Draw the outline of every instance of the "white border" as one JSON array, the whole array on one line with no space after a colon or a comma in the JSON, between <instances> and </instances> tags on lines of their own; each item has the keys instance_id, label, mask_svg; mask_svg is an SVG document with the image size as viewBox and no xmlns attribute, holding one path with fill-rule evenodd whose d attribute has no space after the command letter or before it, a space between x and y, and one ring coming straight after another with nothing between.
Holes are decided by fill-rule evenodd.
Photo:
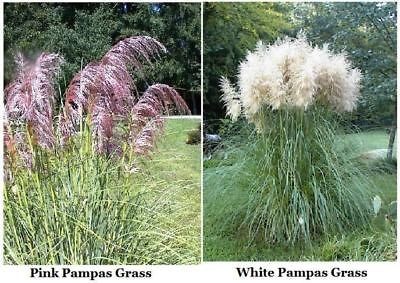
<instances>
[{"instance_id":1,"label":"white border","mask_svg":"<svg viewBox=\"0 0 400 283\"><path fill-rule=\"evenodd\" d=\"M204 22L204 4L202 1L201 6L201 111L200 109L201 117L201 145L203 145L204 141L204 114L203 110L204 86L204 74L203 70L204 64L203 66L204 60L203 62L204 46L203 42L204 40L203 28ZM203 262L204 256L204 221L203 204L204 206L203 199L204 195L203 194L203 161L204 155L203 146L201 146L201 186L200 185L201 191L201 233L200 237L201 243L201 262Z\"/></svg>"},{"instance_id":2,"label":"white border","mask_svg":"<svg viewBox=\"0 0 400 283\"><path fill-rule=\"evenodd\" d=\"M343 280L350 282L374 282L385 281L385 283L393 282L397 282L400 274L400 268L399 259L394 262L204 262L199 265L195 265L133 266L106 266L102 265L96 266L65 266L78 270L114 270L119 267L123 267L127 270L151 270L153 274L152 278L143 280L155 282L233 282L254 280L277 281L284 282L289 278L238 278L235 267L247 267L252 266L256 268L261 267L275 270L280 267L285 267L289 269L312 270L329 270L334 267L339 267L344 270L354 269L368 270L368 277L359 279L337 279L330 277L323 279L313 279L308 281L303 279L292 279L292 281L301 282L336 282ZM35 279L29 280L30 266L3 266L3 184L1 181L0 205L0 272L3 282L20 282L35 281ZM182 2L201 3L201 9L202 13L201 22L201 38L202 42L201 49L201 85L203 86L203 18L204 2L233 2L224 0L218 1L151 1L135 1L138 2ZM53 2L51 1L12 1L1 1L0 12L0 19L1 37L0 42L2 47L4 46L3 37L3 2ZM0 98L3 102L3 91L4 87L3 82L3 48L0 49L0 62L1 66L0 71L1 80L0 87ZM124 280L125 279L112 278L95 280L95 282L119 282L129 280L136 280L132 278ZM0 157L3 153L3 135L0 136ZM203 182L201 183L201 209L203 212ZM63 282L82 282L85 280L71 279L63 279ZM127 2L125 1L97 1L89 0L83 2ZM41 279L40 282L54 282L54 279ZM397 237L397 255L399 258L399 237ZM285 1L288 2L323 2L321 1ZM201 241L201 254L203 259L203 241ZM3 170L1 170L0 177L2 181L3 178ZM397 178L397 184L399 184L400 178L398 173ZM240 2L261 2L259 1L237 1ZM201 103L201 113L203 113L203 103ZM203 224L203 213L201 214L201 223ZM42 266L43 270L52 266ZM1 102L0 111L4 111L3 107ZM399 45L397 47L397 54L400 52ZM200 93L203 99L203 87ZM399 110L400 103L397 100L397 106ZM397 119L398 126L400 119L398 114ZM397 139L397 147L400 145L399 139ZM0 165L3 166L3 159L1 158ZM349 2L348 1L332 1L330 2ZM363 2L380 2L367 0ZM399 30L397 30L397 38L399 38ZM399 93L399 85L397 85L397 93ZM271 2L284 2L280 1L272 0ZM398 235L400 230L398 225L397 229ZM198 116L191 117L186 118L198 118ZM399 4L397 4L397 10L399 10ZM56 268L62 268L62 266L56 266ZM396 2L394 1L383 1L386 2ZM203 174L200 179L203 181ZM200 230L203 232L203 225ZM1 132L3 128L1 123ZM399 151L396 156L399 157ZM203 239L203 233L200 238ZM399 200L399 193L397 197Z\"/></svg>"}]
</instances>

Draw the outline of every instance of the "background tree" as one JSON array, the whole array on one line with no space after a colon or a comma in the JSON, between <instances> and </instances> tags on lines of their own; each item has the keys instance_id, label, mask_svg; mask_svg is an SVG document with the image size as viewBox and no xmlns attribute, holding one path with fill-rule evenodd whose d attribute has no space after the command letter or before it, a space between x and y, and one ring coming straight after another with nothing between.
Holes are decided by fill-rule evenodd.
<instances>
[{"instance_id":1,"label":"background tree","mask_svg":"<svg viewBox=\"0 0 400 283\"><path fill-rule=\"evenodd\" d=\"M310 3L295 6L294 17L297 27L303 29L307 34L309 40L317 44L330 43L330 47L339 52L343 50L347 52L352 62L363 72L362 95L359 101L357 110L350 117L353 123L360 127L390 127L390 132L388 157L391 159L396 126L396 108L397 102L396 88L397 68L396 55L397 33L396 26L397 18L396 3Z\"/></svg>"},{"instance_id":2,"label":"background tree","mask_svg":"<svg viewBox=\"0 0 400 283\"><path fill-rule=\"evenodd\" d=\"M134 78L137 86L147 86L156 81L162 81L177 88L189 105L193 114L200 114L200 4L154 4L114 3L92 3L88 4L66 3L53 3L23 4L6 4L4 9L5 75L5 85L11 80L14 55L18 50L30 57L35 57L40 51L54 52L62 54L66 61L62 69L62 78L60 82L60 94L63 95L66 88L73 75L83 68L88 62L99 59L114 43L123 38L134 35L149 35L163 42L170 53L157 63L157 73L151 72L150 68L146 68ZM62 101L65 97L60 97L56 100Z\"/></svg>"},{"instance_id":3,"label":"background tree","mask_svg":"<svg viewBox=\"0 0 400 283\"><path fill-rule=\"evenodd\" d=\"M397 38L396 33L397 12L395 3L298 3L292 4L270 3L207 3L205 7L204 24L204 102L205 117L209 123L212 119L224 118L225 112L219 99L221 94L218 89L220 76L226 73L229 80L236 76L235 67L244 58L246 50L253 50L258 39L271 44L277 37L294 36L300 31L304 32L309 40L314 44L321 45L327 42L334 52L347 52L349 58L363 73L362 87L357 109L347 116L352 124L362 129L369 128L390 128L388 158L392 155L396 125L396 80L397 76L396 61L397 56L396 51Z\"/></svg>"},{"instance_id":4,"label":"background tree","mask_svg":"<svg viewBox=\"0 0 400 283\"><path fill-rule=\"evenodd\" d=\"M205 6L204 17L204 114L207 119L223 118L225 112L220 101L219 80L222 75L227 75L229 79L236 75L236 68L238 64L244 57L247 49L253 49L258 41L273 42L277 37L289 32L290 25L288 14L288 5L273 3L253 3L250 5L247 3L207 3Z\"/></svg>"}]
</instances>

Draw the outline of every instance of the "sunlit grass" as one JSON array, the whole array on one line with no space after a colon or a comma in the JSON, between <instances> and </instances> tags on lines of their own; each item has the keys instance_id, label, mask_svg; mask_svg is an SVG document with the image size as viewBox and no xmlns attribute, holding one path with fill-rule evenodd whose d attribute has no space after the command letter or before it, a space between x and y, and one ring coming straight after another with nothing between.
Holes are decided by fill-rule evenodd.
<instances>
[{"instance_id":1,"label":"sunlit grass","mask_svg":"<svg viewBox=\"0 0 400 283\"><path fill-rule=\"evenodd\" d=\"M356 145L355 149L357 153L360 153L372 150L379 149L387 149L389 141L389 135L386 131L382 129L383 130L378 130L366 131L358 133L350 134L345 135L345 139L352 142ZM395 156L397 152L397 134L395 139L394 146L393 155Z\"/></svg>"}]
</instances>

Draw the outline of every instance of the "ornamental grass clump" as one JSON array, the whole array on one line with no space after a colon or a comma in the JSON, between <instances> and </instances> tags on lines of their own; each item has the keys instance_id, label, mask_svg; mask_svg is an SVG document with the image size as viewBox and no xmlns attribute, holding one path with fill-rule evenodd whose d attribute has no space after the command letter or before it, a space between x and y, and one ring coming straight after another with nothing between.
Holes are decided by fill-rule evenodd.
<instances>
[{"instance_id":1,"label":"ornamental grass clump","mask_svg":"<svg viewBox=\"0 0 400 283\"><path fill-rule=\"evenodd\" d=\"M165 47L155 39L145 36L136 36L123 39L113 46L99 61L91 62L74 76L65 93L65 101L59 115L55 115L56 77L64 60L59 54L43 53L33 62L19 54L16 59L17 71L14 80L5 89L5 112L3 133L5 149L4 232L4 260L9 264L158 264L193 263L198 261L199 248L197 237L191 230L188 235L178 216L186 203L177 201L177 196L187 180L185 176L171 180L164 178L162 166L158 171L147 154L153 149L164 124L163 116L171 113L186 114L191 112L176 90L165 84L150 85L140 96L131 73L141 70L142 64L149 63L161 53L165 51Z\"/></svg>"},{"instance_id":2,"label":"ornamental grass clump","mask_svg":"<svg viewBox=\"0 0 400 283\"><path fill-rule=\"evenodd\" d=\"M270 45L259 44L255 51L248 53L245 59L240 65L238 79L238 89L225 78L221 79L222 99L232 120L236 120L243 114L249 123L255 125L256 133L249 135L248 143L240 153L233 154L238 162L230 167L220 167L218 180L224 191L229 194L229 187L241 186L242 197L236 210L231 216L243 227L247 229L251 241L261 236L269 243L295 243L300 241L310 243L314 238L332 233L343 233L357 226L368 224L371 211L369 187L364 174L341 144L340 129L337 122L340 112L353 110L359 97L360 71L353 68L344 54L333 54L326 45L321 48L311 46L303 35L295 39L287 38ZM229 178L234 180L227 185L221 183Z\"/></svg>"},{"instance_id":3,"label":"ornamental grass clump","mask_svg":"<svg viewBox=\"0 0 400 283\"><path fill-rule=\"evenodd\" d=\"M139 94L131 74L141 70L142 66L166 51L165 47L155 39L147 36L133 36L124 39L115 44L100 60L91 62L73 77L66 91L64 106L56 121L54 113L55 106L54 102L56 94L55 85L55 79L64 60L60 55L52 53L43 53L34 61L27 60L21 54L17 54L15 62L17 69L14 79L5 89L6 104L5 131L7 161L19 159L21 163L32 167L32 146L37 146L43 149L53 150L57 147L65 147L73 136L82 131L87 122L93 137L93 146L98 152L108 155L122 155L123 148L128 148L137 154L146 154L154 147L156 138L161 131L164 123L163 114L191 114L188 106L176 90L166 84L156 84L149 86L143 95Z\"/></svg>"},{"instance_id":4,"label":"ornamental grass clump","mask_svg":"<svg viewBox=\"0 0 400 283\"><path fill-rule=\"evenodd\" d=\"M140 96L131 75L131 69L136 71L142 68L143 63L151 63L151 59L166 51L165 47L159 41L147 36L134 36L121 40L116 44L97 62L92 62L74 76L67 89L64 109L59 124L59 129L64 143L79 130L80 122L84 114L88 114L93 136L96 141L96 146L99 152L110 154L120 154L123 146L121 141L127 141L131 145L135 152L147 152L154 144L154 140L157 133L163 125L162 113L169 113L167 105L180 114L191 113L185 102L175 90L167 85L157 84L149 87L142 97ZM121 131L123 129L130 131Z\"/></svg>"}]
</instances>

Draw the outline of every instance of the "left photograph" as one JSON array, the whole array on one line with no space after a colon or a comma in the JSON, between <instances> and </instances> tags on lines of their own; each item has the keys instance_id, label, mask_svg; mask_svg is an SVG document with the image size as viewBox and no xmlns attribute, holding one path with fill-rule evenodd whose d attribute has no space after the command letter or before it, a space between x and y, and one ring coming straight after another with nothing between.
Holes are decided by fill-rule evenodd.
<instances>
[{"instance_id":1,"label":"left photograph","mask_svg":"<svg viewBox=\"0 0 400 283\"><path fill-rule=\"evenodd\" d=\"M201 89L201 8L200 3L140 3L4 3L4 104L3 125L4 151L3 181L4 243L3 252L5 264L64 264L85 265L108 264L196 264L201 261L201 133L200 129Z\"/></svg>"}]
</instances>

